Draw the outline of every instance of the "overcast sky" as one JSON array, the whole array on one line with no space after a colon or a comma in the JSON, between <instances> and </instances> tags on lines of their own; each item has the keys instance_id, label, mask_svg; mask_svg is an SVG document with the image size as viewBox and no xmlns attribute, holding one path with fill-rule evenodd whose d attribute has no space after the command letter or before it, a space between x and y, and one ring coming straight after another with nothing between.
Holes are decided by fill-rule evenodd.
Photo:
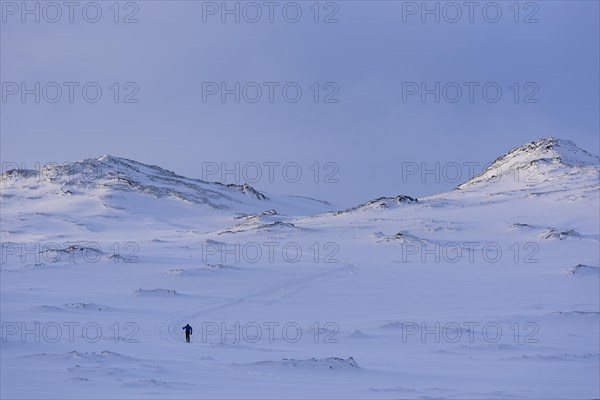
<instances>
[{"instance_id":1,"label":"overcast sky","mask_svg":"<svg viewBox=\"0 0 600 400\"><path fill-rule=\"evenodd\" d=\"M404 2L399 1L267 2L138 1L117 3L112 1L57 3L2 1L1 46L1 155L3 168L15 162L34 169L36 163L63 162L110 154L160 166L190 177L251 184L261 191L318 197L346 207L380 196L403 194L419 196L450 189L468 178L474 164L476 172L513 147L548 135L572 140L588 151L599 154L599 3L595 1L489 2ZM423 170L435 171L421 177Z\"/></svg>"}]
</instances>

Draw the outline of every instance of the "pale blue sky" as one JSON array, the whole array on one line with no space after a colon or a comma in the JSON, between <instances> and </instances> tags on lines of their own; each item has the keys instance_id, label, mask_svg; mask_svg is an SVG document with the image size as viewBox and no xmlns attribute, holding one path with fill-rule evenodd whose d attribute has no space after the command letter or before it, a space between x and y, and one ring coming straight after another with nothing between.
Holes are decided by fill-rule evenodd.
<instances>
[{"instance_id":1,"label":"pale blue sky","mask_svg":"<svg viewBox=\"0 0 600 400\"><path fill-rule=\"evenodd\" d=\"M222 24L219 15L202 14L222 2L178 1L140 1L121 4L119 20L133 11L139 23L114 23L113 1L98 2L103 12L98 23L85 22L80 9L74 10L74 23L69 23L65 8L58 23L45 22L43 17L54 18L54 9L41 10L41 23L35 23L31 14L21 23L20 2L2 2L0 75L6 100L1 103L1 155L3 163L25 163L30 169L37 163L62 162L110 154L161 166L190 177L218 179L219 175L206 176L208 162L233 168L236 162L254 177L253 162L262 165L263 177L251 185L262 191L318 197L347 207L379 196L403 194L419 196L453 188L457 183L429 174L423 182L416 176L402 177L402 164L413 162L433 170L436 162L464 165L462 181L468 179L466 163L476 162L483 166L511 148L538 138L552 136L573 140L584 149L599 154L599 3L595 1L563 1L521 2L516 24L514 2L496 2L503 14L495 24L485 20L495 16L492 9L484 17L481 2L469 23L466 7L459 23L448 22L456 12L441 1L441 21L436 23L433 15L407 14L413 5L421 7L422 2L360 1L321 2L320 23L314 23L314 2L297 2L303 14L298 23L287 22L280 11L288 2L276 2L273 24L268 22L268 8L257 2L264 14L258 23L228 21ZM11 81L19 84L79 82L73 103L68 101L66 88L58 103L34 102L31 94L22 102L19 94L7 95ZM264 89L261 101L235 103L231 94L223 104L218 94L202 99L203 82L259 83ZM438 104L430 94L423 103L418 95L402 98L404 82L425 82L428 87L455 82L466 89L456 104L446 100L456 94L451 84ZM274 167L273 183L268 181L269 162L291 163L302 168L303 176L297 183L286 182L280 166ZM137 104L113 103L112 83L120 82L120 100L132 90L122 85L133 81L139 88ZM88 103L81 97L81 85L96 81L104 93L98 103ZM297 104L284 101L280 88L288 82L297 83L304 92ZM502 88L502 96L496 104L483 99L481 89L489 81ZM278 82L273 103L268 102L265 82ZM473 103L468 100L465 82L478 82ZM337 87L336 103L322 103L322 99ZM315 81L321 85L318 104L313 99ZM322 19L333 13L338 23L322 23ZM538 103L524 103L526 96L534 92ZM339 183L323 183L329 172ZM314 163L322 170L315 184ZM516 104L514 82L521 85ZM523 23L526 18L539 20L535 23ZM293 8L285 16L294 17Z\"/></svg>"}]
</instances>

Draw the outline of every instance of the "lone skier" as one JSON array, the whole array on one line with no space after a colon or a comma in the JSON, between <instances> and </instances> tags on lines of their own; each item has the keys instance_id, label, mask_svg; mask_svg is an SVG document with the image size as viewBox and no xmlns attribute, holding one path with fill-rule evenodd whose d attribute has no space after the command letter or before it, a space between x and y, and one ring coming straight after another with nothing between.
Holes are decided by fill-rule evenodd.
<instances>
[{"instance_id":1,"label":"lone skier","mask_svg":"<svg viewBox=\"0 0 600 400\"><path fill-rule=\"evenodd\" d=\"M192 327L188 324L181 329L185 330L185 334L186 342L189 343L190 343L190 337L192 333Z\"/></svg>"}]
</instances>

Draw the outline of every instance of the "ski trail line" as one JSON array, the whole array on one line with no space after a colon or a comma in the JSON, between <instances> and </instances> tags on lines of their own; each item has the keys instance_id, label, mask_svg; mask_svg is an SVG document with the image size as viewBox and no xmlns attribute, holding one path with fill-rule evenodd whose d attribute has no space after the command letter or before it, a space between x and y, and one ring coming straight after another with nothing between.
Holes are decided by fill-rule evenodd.
<instances>
[{"instance_id":1,"label":"ski trail line","mask_svg":"<svg viewBox=\"0 0 600 400\"><path fill-rule=\"evenodd\" d=\"M342 266L315 273L299 278L284 280L278 283L272 283L252 289L244 297L234 298L225 302L214 305L209 305L193 312L179 316L161 323L158 327L161 340L183 342L184 338L180 331L182 326L188 321L213 312L231 308L245 303L251 300L257 299L281 292L283 292L282 298L288 298L302 291L312 282L322 278L337 274L341 272L349 272L357 267L353 264L344 262Z\"/></svg>"}]
</instances>

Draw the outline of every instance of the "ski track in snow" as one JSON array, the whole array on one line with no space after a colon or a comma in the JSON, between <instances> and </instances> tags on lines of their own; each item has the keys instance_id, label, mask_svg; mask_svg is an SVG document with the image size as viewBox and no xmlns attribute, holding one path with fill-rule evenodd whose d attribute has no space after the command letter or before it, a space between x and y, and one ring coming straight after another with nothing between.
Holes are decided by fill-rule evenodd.
<instances>
[{"instance_id":1,"label":"ski track in snow","mask_svg":"<svg viewBox=\"0 0 600 400\"><path fill-rule=\"evenodd\" d=\"M258 287L245 296L229 300L224 303L199 309L199 310L175 318L159 325L158 328L162 340L186 342L181 332L182 328L188 321L193 320L201 316L205 316L220 310L227 309L243 304L251 300L259 299L274 294L280 294L277 299L270 300L272 304L278 300L290 297L301 291L305 287L313 281L343 272L353 271L357 266L347 263L342 263L345 265L326 271L312 274L303 278L286 280L277 284L269 284Z\"/></svg>"}]
</instances>

